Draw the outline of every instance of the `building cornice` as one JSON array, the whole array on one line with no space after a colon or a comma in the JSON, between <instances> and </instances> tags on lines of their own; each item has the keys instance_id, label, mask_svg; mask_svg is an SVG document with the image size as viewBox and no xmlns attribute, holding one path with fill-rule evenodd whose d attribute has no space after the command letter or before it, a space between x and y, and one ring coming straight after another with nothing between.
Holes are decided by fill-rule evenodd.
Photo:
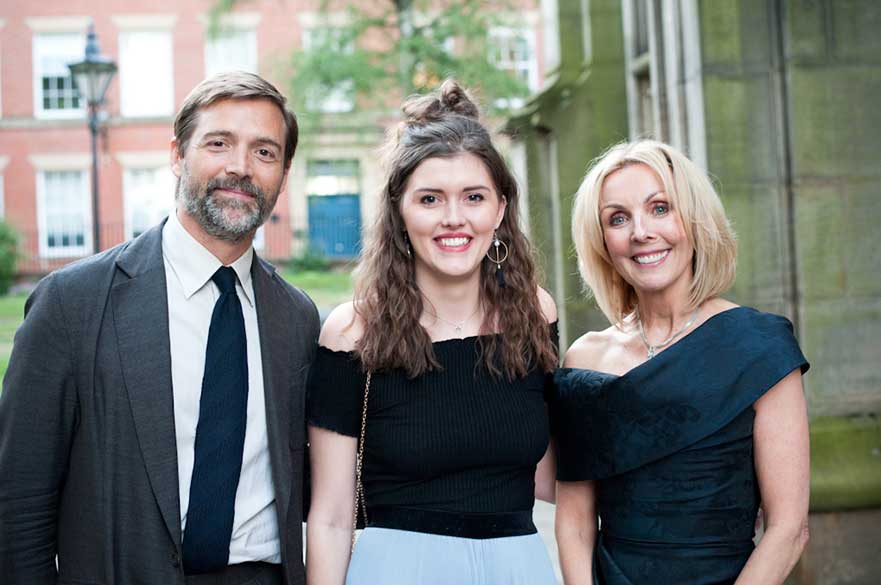
<instances>
[{"instance_id":1,"label":"building cornice","mask_svg":"<svg viewBox=\"0 0 881 585\"><path fill-rule=\"evenodd\" d=\"M177 15L172 13L162 13L158 14L136 14L114 15L110 18L121 31L168 30L173 28L177 20Z\"/></svg>"},{"instance_id":2,"label":"building cornice","mask_svg":"<svg viewBox=\"0 0 881 585\"><path fill-rule=\"evenodd\" d=\"M68 33L73 32L80 33L84 33L91 22L92 18L88 16L57 16L55 17L31 17L25 18L25 22L29 28L36 33Z\"/></svg>"},{"instance_id":3,"label":"building cornice","mask_svg":"<svg viewBox=\"0 0 881 585\"><path fill-rule=\"evenodd\" d=\"M51 153L45 154L32 154L27 157L33 167L40 171L86 170L91 164L91 155L87 153L75 153L69 154Z\"/></svg>"},{"instance_id":4,"label":"building cornice","mask_svg":"<svg viewBox=\"0 0 881 585\"><path fill-rule=\"evenodd\" d=\"M257 28L261 21L263 15L258 12L244 11L242 12L233 12L220 14L217 18L217 24L220 30L252 30ZM207 28L211 26L212 22L212 17L211 13L203 13L198 16L199 22Z\"/></svg>"},{"instance_id":5,"label":"building cornice","mask_svg":"<svg viewBox=\"0 0 881 585\"><path fill-rule=\"evenodd\" d=\"M81 117L65 119L59 118L43 119L27 116L29 117L12 117L0 118L0 130L10 129L23 130L56 128L61 129L86 129L86 122L85 117ZM162 126L172 130L173 116L164 115L163 116L131 117L114 116L102 122L102 125L113 128L119 128L137 126Z\"/></svg>"},{"instance_id":6,"label":"building cornice","mask_svg":"<svg viewBox=\"0 0 881 585\"><path fill-rule=\"evenodd\" d=\"M322 27L342 27L346 26L351 22L351 18L348 12L344 11L325 12L309 11L302 11L297 14L298 21L301 27L307 29L314 29Z\"/></svg>"},{"instance_id":7,"label":"building cornice","mask_svg":"<svg viewBox=\"0 0 881 585\"><path fill-rule=\"evenodd\" d=\"M127 169L132 168L162 167L170 165L170 152L167 150L146 150L144 151L122 151L115 153L115 157L122 167Z\"/></svg>"}]
</instances>

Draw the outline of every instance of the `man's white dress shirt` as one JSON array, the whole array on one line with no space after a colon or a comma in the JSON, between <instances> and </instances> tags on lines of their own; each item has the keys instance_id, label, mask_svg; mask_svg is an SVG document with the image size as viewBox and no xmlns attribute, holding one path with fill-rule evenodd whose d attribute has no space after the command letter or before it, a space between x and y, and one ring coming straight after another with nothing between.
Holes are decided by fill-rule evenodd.
<instances>
[{"instance_id":1,"label":"man's white dress shirt","mask_svg":"<svg viewBox=\"0 0 881 585\"><path fill-rule=\"evenodd\" d=\"M209 327L214 306L220 294L211 277L223 264L185 230L173 211L162 231L162 245L167 286L170 343L181 513L181 528L185 531L194 459L194 448ZM229 560L230 564L253 561L280 562L280 543L268 444L259 331L250 269L254 255L250 249L231 265L239 278L236 288L242 307L247 338L248 382L247 420L241 474L237 490Z\"/></svg>"}]
</instances>

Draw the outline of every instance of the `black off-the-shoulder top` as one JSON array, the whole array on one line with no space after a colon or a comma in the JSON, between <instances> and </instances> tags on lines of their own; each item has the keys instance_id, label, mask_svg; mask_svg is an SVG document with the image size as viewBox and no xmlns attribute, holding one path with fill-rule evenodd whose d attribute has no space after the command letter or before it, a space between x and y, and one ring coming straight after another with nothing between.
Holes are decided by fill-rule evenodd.
<instances>
[{"instance_id":1,"label":"black off-the-shoulder top","mask_svg":"<svg viewBox=\"0 0 881 585\"><path fill-rule=\"evenodd\" d=\"M402 369L373 373L367 413L363 475L369 524L474 538L486 538L536 532L530 517L534 501L534 476L537 464L547 450L549 434L545 397L552 375L535 368L527 376L511 381L493 378L479 363L480 337L434 342L433 348L442 368L410 380ZM307 423L353 437L359 436L366 375L356 354L319 347L316 361L311 370L307 390ZM549 327L554 340L557 336L556 323Z\"/></svg>"}]
</instances>

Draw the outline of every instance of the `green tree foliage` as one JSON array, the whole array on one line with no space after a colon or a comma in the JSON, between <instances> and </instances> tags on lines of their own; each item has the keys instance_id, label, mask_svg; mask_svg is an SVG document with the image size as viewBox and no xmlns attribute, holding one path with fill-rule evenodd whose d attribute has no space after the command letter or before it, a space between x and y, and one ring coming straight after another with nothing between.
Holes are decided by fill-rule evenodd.
<instances>
[{"instance_id":1,"label":"green tree foliage","mask_svg":"<svg viewBox=\"0 0 881 585\"><path fill-rule=\"evenodd\" d=\"M294 51L289 62L291 72L289 92L300 112L321 111L320 104L330 96L344 92L355 101L357 109L383 109L400 101L403 96L433 90L444 78L453 77L465 86L476 91L483 103L490 111L504 109L510 98L525 96L528 92L526 85L512 73L498 69L491 60L488 33L492 26L518 26L517 10L505 0L480 1L476 0L383 0L358 4L326 0L322 5L322 14L345 13L342 26L328 18L326 27L312 33L310 47Z\"/></svg>"},{"instance_id":2,"label":"green tree foliage","mask_svg":"<svg viewBox=\"0 0 881 585\"><path fill-rule=\"evenodd\" d=\"M15 274L19 251L18 246L19 240L17 232L9 225L6 222L0 221L0 296L7 293L13 281Z\"/></svg>"}]
</instances>

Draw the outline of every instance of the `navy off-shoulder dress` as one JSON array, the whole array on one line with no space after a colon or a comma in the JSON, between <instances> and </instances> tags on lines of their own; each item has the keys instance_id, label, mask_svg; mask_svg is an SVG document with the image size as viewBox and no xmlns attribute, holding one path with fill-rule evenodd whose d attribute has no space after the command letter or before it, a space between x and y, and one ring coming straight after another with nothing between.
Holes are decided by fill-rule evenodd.
<instances>
[{"instance_id":1,"label":"navy off-shoulder dress","mask_svg":"<svg viewBox=\"0 0 881 585\"><path fill-rule=\"evenodd\" d=\"M733 584L753 549L754 524L760 499L753 457L754 402L794 369L806 372L809 366L793 335L791 323L782 317L741 306L715 315L671 347L621 376L590 370L567 368L557 371L555 392L550 405L552 429L557 441L559 481L596 480L597 508L601 525L594 553L595 582L602 585L677 584Z\"/></svg>"}]
</instances>

